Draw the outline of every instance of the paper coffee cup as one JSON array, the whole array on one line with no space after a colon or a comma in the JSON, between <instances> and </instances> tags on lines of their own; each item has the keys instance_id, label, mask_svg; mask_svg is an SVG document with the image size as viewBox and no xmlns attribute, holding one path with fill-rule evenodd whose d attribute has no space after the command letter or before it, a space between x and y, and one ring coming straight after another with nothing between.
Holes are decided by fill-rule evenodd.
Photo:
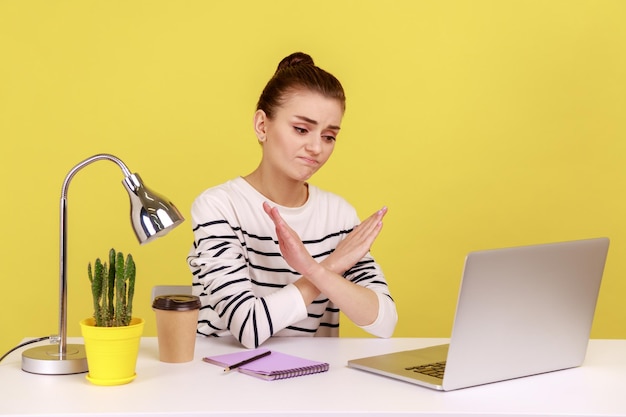
<instances>
[{"instance_id":1,"label":"paper coffee cup","mask_svg":"<svg viewBox=\"0 0 626 417\"><path fill-rule=\"evenodd\" d=\"M190 295L184 295L175 294L171 295L163 295L155 297L152 307L156 314L157 334L159 353L159 358L162 362L177 363L188 362L193 360L194 355L198 314L201 303L199 297Z\"/></svg>"}]
</instances>

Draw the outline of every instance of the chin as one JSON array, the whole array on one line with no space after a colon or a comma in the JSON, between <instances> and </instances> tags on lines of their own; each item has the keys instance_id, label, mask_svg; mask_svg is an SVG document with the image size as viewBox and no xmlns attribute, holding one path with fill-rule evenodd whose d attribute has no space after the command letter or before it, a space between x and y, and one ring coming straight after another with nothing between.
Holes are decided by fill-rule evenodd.
<instances>
[{"instance_id":1,"label":"chin","mask_svg":"<svg viewBox=\"0 0 626 417\"><path fill-rule=\"evenodd\" d=\"M309 180L317 171L316 169L315 171L311 172L310 171L306 173L302 173L295 175L292 176L293 179L301 182L305 182Z\"/></svg>"},{"instance_id":2,"label":"chin","mask_svg":"<svg viewBox=\"0 0 626 417\"><path fill-rule=\"evenodd\" d=\"M311 174L304 176L300 179L300 181L305 182L309 180L314 174L315 173L311 173Z\"/></svg>"}]
</instances>

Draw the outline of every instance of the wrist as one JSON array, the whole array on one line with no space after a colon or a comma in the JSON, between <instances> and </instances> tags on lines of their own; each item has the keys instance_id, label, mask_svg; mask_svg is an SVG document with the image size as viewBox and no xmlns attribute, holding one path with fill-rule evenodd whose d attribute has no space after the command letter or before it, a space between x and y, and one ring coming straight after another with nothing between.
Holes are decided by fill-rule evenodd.
<instances>
[{"instance_id":1,"label":"wrist","mask_svg":"<svg viewBox=\"0 0 626 417\"><path fill-rule=\"evenodd\" d=\"M327 257L327 258L320 262L320 265L324 267L326 269L330 271L339 275L343 275L345 272L344 268L343 270L340 266L332 261L332 257Z\"/></svg>"},{"instance_id":2,"label":"wrist","mask_svg":"<svg viewBox=\"0 0 626 417\"><path fill-rule=\"evenodd\" d=\"M299 290L305 304L308 305L315 299L319 296L320 292L311 281L310 281L305 277L303 277L294 282L294 286Z\"/></svg>"},{"instance_id":3,"label":"wrist","mask_svg":"<svg viewBox=\"0 0 626 417\"><path fill-rule=\"evenodd\" d=\"M315 285L321 280L328 270L326 265L322 263L316 263L303 275L308 279Z\"/></svg>"}]
</instances>

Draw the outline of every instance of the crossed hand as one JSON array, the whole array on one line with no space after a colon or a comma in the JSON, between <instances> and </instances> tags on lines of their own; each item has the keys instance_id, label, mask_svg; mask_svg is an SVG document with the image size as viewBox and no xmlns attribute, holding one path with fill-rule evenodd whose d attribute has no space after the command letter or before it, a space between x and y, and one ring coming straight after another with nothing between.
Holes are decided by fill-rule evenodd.
<instances>
[{"instance_id":1,"label":"crossed hand","mask_svg":"<svg viewBox=\"0 0 626 417\"><path fill-rule=\"evenodd\" d=\"M387 212L387 207L383 207L353 229L338 245L335 249L321 264L326 268L340 275L352 267L367 254L382 228L382 220ZM266 201L263 205L264 210L274 222L281 252L287 263L299 273L308 277L319 265L308 252L297 234L284 220L276 207L272 207Z\"/></svg>"}]
</instances>

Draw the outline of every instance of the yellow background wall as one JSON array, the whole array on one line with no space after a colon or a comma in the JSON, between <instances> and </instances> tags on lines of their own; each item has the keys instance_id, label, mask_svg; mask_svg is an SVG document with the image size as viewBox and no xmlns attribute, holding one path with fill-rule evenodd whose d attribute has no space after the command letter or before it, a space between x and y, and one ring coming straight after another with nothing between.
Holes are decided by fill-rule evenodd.
<instances>
[{"instance_id":1,"label":"yellow background wall","mask_svg":"<svg viewBox=\"0 0 626 417\"><path fill-rule=\"evenodd\" d=\"M203 189L254 169L260 155L250 123L258 95L281 57L300 49L344 82L349 104L335 154L312 183L347 197L364 217L385 204L390 207L383 232L372 249L387 275L401 315L395 336L448 337L465 254L472 250L602 236L613 239L591 337L626 338L626 116L626 1L525 0L425 1L319 0L312 2L275 1L68 1L0 0L0 174L1 182L0 353L24 339L58 332L58 206L63 178L74 165L95 153L116 154L153 189L167 195L187 217L192 201ZM136 314L147 319L146 335L156 334L149 296L154 284L187 284L191 279L184 259L192 240L189 220L165 238L140 248L131 231L120 169L104 160L85 168L73 179L69 191L69 335L79 336L78 321L92 313L86 265L112 248L133 254L138 264ZM342 335L363 336L362 332L344 320Z\"/></svg>"}]
</instances>

